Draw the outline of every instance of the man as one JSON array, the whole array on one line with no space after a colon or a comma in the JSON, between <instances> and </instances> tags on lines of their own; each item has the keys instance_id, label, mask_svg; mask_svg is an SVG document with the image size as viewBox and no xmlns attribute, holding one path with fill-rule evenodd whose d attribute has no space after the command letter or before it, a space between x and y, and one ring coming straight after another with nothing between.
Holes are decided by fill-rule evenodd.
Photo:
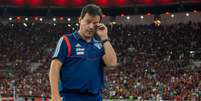
<instances>
[{"instance_id":1,"label":"man","mask_svg":"<svg viewBox=\"0 0 201 101\"><path fill-rule=\"evenodd\" d=\"M63 37L61 37L57 45L53 58L51 62L50 72L49 76L51 88L51 95L53 101L102 101L101 93L101 89L102 89L104 85L103 68L104 66L113 67L117 65L117 59L116 54L112 46L108 37L108 32L107 28L104 24L100 23L102 16L102 11L100 7L96 5L92 4L88 4L82 9L79 21L80 27L79 25L79 30L75 32L71 35L67 36L69 42L66 41L67 39ZM95 35L99 37L100 41L97 41L97 38L95 38Z\"/></svg>"}]
</instances>

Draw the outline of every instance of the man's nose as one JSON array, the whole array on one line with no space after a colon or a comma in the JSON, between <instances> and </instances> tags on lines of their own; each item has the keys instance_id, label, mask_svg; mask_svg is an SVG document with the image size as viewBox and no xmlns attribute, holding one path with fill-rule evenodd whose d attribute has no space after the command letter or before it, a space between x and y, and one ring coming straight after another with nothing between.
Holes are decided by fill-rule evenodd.
<instances>
[{"instance_id":1,"label":"man's nose","mask_svg":"<svg viewBox=\"0 0 201 101\"><path fill-rule=\"evenodd\" d=\"M94 29L95 27L96 26L92 23L90 23L89 26L90 29Z\"/></svg>"}]
</instances>

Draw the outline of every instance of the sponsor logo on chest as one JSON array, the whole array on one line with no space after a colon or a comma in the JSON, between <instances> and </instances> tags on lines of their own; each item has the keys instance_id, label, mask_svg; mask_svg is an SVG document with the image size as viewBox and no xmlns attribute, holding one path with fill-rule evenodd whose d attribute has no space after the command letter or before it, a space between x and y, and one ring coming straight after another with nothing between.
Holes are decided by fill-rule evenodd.
<instances>
[{"instance_id":1,"label":"sponsor logo on chest","mask_svg":"<svg viewBox=\"0 0 201 101\"><path fill-rule=\"evenodd\" d=\"M78 56L86 54L85 53L85 48L80 45L82 44L77 43L75 46L76 55Z\"/></svg>"}]
</instances>

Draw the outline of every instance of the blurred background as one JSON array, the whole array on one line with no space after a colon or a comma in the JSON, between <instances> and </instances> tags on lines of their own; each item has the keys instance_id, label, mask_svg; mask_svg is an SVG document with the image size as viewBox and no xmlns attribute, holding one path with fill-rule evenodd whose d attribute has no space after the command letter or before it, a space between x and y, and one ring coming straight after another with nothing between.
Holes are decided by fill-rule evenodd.
<instances>
[{"instance_id":1,"label":"blurred background","mask_svg":"<svg viewBox=\"0 0 201 101\"><path fill-rule=\"evenodd\" d=\"M201 11L201 0L0 0L0 86L0 101L50 101L50 88L48 76L51 58L60 36L66 33L71 33L75 31L79 28L78 18L82 7L87 4L92 3L99 5L103 8L103 23L107 25L111 41L117 53L119 66L117 69L105 71L106 88L103 91L103 95L104 101L123 101L146 100L159 101L164 100L187 101L201 101Z\"/></svg>"}]
</instances>

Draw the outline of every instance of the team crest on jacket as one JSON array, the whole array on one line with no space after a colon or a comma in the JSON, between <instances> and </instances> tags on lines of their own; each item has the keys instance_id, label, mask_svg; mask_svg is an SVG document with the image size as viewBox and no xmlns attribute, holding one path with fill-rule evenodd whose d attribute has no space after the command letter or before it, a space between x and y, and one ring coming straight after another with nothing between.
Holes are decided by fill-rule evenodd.
<instances>
[{"instance_id":1,"label":"team crest on jacket","mask_svg":"<svg viewBox=\"0 0 201 101\"><path fill-rule=\"evenodd\" d=\"M102 44L98 42L93 44L95 45L94 46L98 48L100 50L102 48Z\"/></svg>"}]
</instances>

